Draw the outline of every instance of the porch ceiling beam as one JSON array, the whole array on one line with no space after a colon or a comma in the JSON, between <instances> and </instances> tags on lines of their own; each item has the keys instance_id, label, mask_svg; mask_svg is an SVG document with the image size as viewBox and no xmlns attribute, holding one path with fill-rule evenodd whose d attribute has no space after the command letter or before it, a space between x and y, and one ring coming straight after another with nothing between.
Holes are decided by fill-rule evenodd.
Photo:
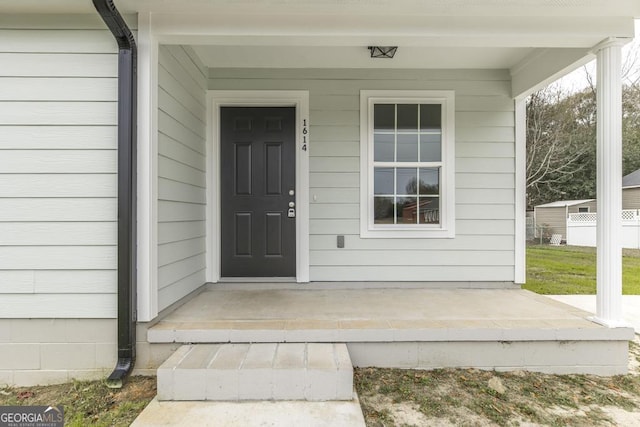
<instances>
[{"instance_id":1,"label":"porch ceiling beam","mask_svg":"<svg viewBox=\"0 0 640 427\"><path fill-rule=\"evenodd\" d=\"M569 72L591 61L594 57L590 49L584 48L557 48L555 49L536 49L516 65L510 70L512 78L512 97L517 99L526 97L537 90L546 86Z\"/></svg>"},{"instance_id":2,"label":"porch ceiling beam","mask_svg":"<svg viewBox=\"0 0 640 427\"><path fill-rule=\"evenodd\" d=\"M152 14L153 28L161 43L166 42L182 44L312 46L353 46L381 44L385 45L439 47L549 47L590 48L607 36L633 37L633 20L627 17L551 17L529 16L510 17L498 16L388 16L362 15L355 19L351 16L337 15L316 15L310 20L308 16L296 15L285 15L269 16L267 20L264 15L222 15Z\"/></svg>"}]
</instances>

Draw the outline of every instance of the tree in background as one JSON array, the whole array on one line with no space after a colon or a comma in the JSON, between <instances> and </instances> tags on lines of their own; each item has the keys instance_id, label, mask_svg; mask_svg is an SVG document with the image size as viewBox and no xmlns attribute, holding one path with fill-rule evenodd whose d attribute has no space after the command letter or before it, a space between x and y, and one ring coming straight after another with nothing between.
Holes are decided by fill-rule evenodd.
<instances>
[{"instance_id":1,"label":"tree in background","mask_svg":"<svg viewBox=\"0 0 640 427\"><path fill-rule=\"evenodd\" d=\"M596 103L593 73L585 68L587 85L584 89L572 92L557 84L553 84L531 95L527 101L527 150L526 175L527 207L559 200L596 198ZM638 59L640 50L637 44L629 51L626 57L623 70L623 119L622 128L623 150L623 173L627 174L640 168L640 63Z\"/></svg>"}]
</instances>

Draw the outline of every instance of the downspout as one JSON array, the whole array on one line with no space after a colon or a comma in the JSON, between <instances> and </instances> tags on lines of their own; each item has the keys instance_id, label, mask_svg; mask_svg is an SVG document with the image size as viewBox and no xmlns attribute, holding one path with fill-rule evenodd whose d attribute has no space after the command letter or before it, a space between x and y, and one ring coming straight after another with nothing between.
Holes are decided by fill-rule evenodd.
<instances>
[{"instance_id":1,"label":"downspout","mask_svg":"<svg viewBox=\"0 0 640 427\"><path fill-rule=\"evenodd\" d=\"M137 287L136 274L136 238L136 128L137 118L136 114L137 104L136 92L137 54L136 45L133 35L115 6L112 0L93 0L94 6L118 43L118 110L117 123L118 145L118 226L117 262L118 272L117 297L118 303L117 314L118 360L114 370L107 380L107 385L112 388L122 388L123 381L134 367L136 352L136 291Z\"/></svg>"}]
</instances>

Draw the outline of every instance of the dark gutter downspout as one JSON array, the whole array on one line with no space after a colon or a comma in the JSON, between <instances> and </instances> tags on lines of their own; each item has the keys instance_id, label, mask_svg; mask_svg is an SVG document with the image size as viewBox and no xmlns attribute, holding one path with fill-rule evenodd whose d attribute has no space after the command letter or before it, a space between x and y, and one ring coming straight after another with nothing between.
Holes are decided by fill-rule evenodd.
<instances>
[{"instance_id":1,"label":"dark gutter downspout","mask_svg":"<svg viewBox=\"0 0 640 427\"><path fill-rule=\"evenodd\" d=\"M118 149L118 262L118 304L117 315L118 359L116 367L107 380L107 385L112 388L122 388L123 381L134 367L136 354L136 307L137 273L136 242L137 238L136 227L136 195L137 191L136 180L136 164L137 82L137 51L134 37L124 20L111 0L93 0L94 6L118 43L118 115L117 119Z\"/></svg>"}]
</instances>

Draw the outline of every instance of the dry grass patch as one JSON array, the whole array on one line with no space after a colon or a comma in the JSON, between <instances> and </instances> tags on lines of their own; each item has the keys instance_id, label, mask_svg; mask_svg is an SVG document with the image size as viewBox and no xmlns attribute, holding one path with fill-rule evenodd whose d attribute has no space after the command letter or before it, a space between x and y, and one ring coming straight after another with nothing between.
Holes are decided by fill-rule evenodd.
<instances>
[{"instance_id":1,"label":"dry grass patch","mask_svg":"<svg viewBox=\"0 0 640 427\"><path fill-rule=\"evenodd\" d=\"M44 405L64 405L65 417L65 425L76 426L129 426L132 422L156 394L156 377L129 377L122 389L113 390L107 387L104 381L78 381L56 385L30 387L0 388L0 405Z\"/></svg>"},{"instance_id":2,"label":"dry grass patch","mask_svg":"<svg viewBox=\"0 0 640 427\"><path fill-rule=\"evenodd\" d=\"M637 367L640 363L640 342L637 338L630 348L630 374L621 376L605 377L586 375L551 375L521 371L505 373L472 369L441 369L429 371L390 369L356 369L355 382L368 426L427 425L514 426L524 424L561 426L590 425L638 425L640 421L640 377Z\"/></svg>"}]
</instances>

